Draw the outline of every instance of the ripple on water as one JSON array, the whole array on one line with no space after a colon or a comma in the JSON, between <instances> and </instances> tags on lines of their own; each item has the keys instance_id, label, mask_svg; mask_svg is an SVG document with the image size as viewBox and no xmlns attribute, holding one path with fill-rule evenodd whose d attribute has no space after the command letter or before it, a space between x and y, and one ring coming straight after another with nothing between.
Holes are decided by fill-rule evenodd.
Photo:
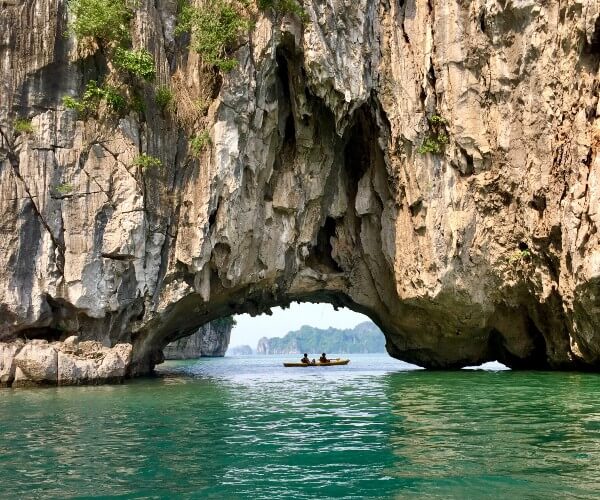
<instances>
[{"instance_id":1,"label":"ripple on water","mask_svg":"<svg viewBox=\"0 0 600 500\"><path fill-rule=\"evenodd\" d=\"M283 369L280 358L231 358L169 363L160 378L136 381L119 386L0 392L0 481L3 497L129 496L159 498L178 496L186 498L396 498L400 497L437 498L595 498L600 460L600 378L589 374L481 372L428 373L384 357L356 356L347 367L319 369Z\"/></svg>"}]
</instances>

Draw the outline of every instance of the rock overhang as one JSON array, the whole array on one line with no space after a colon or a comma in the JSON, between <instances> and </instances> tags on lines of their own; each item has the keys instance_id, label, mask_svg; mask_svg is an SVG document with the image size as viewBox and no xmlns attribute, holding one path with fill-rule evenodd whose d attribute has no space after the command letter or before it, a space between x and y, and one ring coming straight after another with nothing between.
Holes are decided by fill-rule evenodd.
<instances>
[{"instance_id":1,"label":"rock overhang","mask_svg":"<svg viewBox=\"0 0 600 500\"><path fill-rule=\"evenodd\" d=\"M184 118L163 113L151 103L152 88L142 88L147 112L130 111L118 120L97 116L85 120L61 106L49 68L64 76L59 86L74 94L97 69L79 61L67 44L51 44L62 36L57 12L42 8L49 0L34 0L46 24L19 6L5 8L0 20L14 36L1 50L3 62L24 59L23 70L8 78L0 111L4 157L1 170L4 241L0 245L4 287L0 297L0 339L15 339L23 332L68 332L112 346L123 341L134 346L130 374L149 372L165 342L192 332L200 323L236 312L257 312L298 299L338 303L367 314L384 330L391 355L434 368L454 367L498 359L514 367L596 369L598 356L596 270L597 140L597 58L593 50L599 9L589 4L586 17L573 6L507 6L503 9L481 2L418 2L385 5L367 1L349 4L334 0L306 6L307 20L270 13L259 17L249 41L237 50L238 67L216 79L212 103L200 118L211 142L199 155L189 155L186 145L195 131ZM178 88L181 108L200 93L202 62L159 24L175 18L170 6L141 6L132 23L134 44L151 48L159 80ZM143 171L131 165L140 150L161 156L163 169ZM36 131L18 135L10 126L16 113L31 116ZM585 42L559 46L559 38ZM20 35L28 30L34 35L30 41Z\"/></svg>"}]
</instances>

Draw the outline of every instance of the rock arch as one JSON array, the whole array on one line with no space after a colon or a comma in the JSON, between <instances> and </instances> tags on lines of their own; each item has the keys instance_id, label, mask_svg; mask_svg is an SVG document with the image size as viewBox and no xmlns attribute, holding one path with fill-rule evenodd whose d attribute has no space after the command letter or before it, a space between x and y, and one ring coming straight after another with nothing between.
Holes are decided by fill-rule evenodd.
<instances>
[{"instance_id":1,"label":"rock arch","mask_svg":"<svg viewBox=\"0 0 600 500\"><path fill-rule=\"evenodd\" d=\"M81 92L85 78L97 77L106 67L103 53L82 62L64 37L64 19L48 0L30 0L1 10L0 31L12 34L0 48L0 71L8 76L0 94L0 341L61 338L72 334L107 345L132 344L131 376L149 372L165 342L187 335L204 322L234 313L256 313L297 300L331 302L369 315L385 333L390 355L431 368L453 368L495 359L519 368L597 369L600 357L598 292L599 270L597 219L598 177L597 65L594 60L599 12L555 5L497 6L475 2L443 1L388 2L327 0L323 5L305 5L310 23L290 15L259 15L250 38L236 50L237 67L213 80L214 100L199 118L212 140L201 154L189 154L189 141L196 131L185 118L158 109L150 86L139 89L147 110L83 118L61 105L62 95ZM170 83L176 91L181 111L198 96L203 67L197 55L186 51L172 34L173 6L160 3L142 6L132 23L134 43L152 50L159 83ZM144 170L133 165L141 152L158 156L165 168ZM29 118L34 132L18 133L13 125L17 115ZM419 147L432 137L442 145L438 152Z\"/></svg>"}]
</instances>

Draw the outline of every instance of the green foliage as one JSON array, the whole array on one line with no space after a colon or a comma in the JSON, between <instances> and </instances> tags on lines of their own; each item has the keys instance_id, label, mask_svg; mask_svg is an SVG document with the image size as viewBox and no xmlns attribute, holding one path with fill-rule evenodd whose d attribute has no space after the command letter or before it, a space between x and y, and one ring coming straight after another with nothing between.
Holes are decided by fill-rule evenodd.
<instances>
[{"instance_id":1,"label":"green foliage","mask_svg":"<svg viewBox=\"0 0 600 500\"><path fill-rule=\"evenodd\" d=\"M87 109L86 105L80 100L69 96L63 96L62 101L65 108L74 110L80 113L84 113Z\"/></svg>"},{"instance_id":2,"label":"green foliage","mask_svg":"<svg viewBox=\"0 0 600 500\"><path fill-rule=\"evenodd\" d=\"M14 122L13 127L15 132L19 134L24 134L33 133L34 129L32 124L30 120L23 118L17 118Z\"/></svg>"},{"instance_id":3,"label":"green foliage","mask_svg":"<svg viewBox=\"0 0 600 500\"><path fill-rule=\"evenodd\" d=\"M211 140L209 132L205 130L190 139L190 149L195 155L199 155L207 146L211 144Z\"/></svg>"},{"instance_id":4,"label":"green foliage","mask_svg":"<svg viewBox=\"0 0 600 500\"><path fill-rule=\"evenodd\" d=\"M211 325L215 326L217 328L222 329L227 328L231 328L236 325L236 320L232 317L234 316L228 316L226 317L222 317L211 321Z\"/></svg>"},{"instance_id":5,"label":"green foliage","mask_svg":"<svg viewBox=\"0 0 600 500\"><path fill-rule=\"evenodd\" d=\"M428 118L428 122L433 125L446 125L447 121L442 117L438 115L433 115L429 117Z\"/></svg>"},{"instance_id":6,"label":"green foliage","mask_svg":"<svg viewBox=\"0 0 600 500\"><path fill-rule=\"evenodd\" d=\"M518 250L513 253L509 256L509 262L513 263L531 259L531 253L529 249L525 249L523 250Z\"/></svg>"},{"instance_id":7,"label":"green foliage","mask_svg":"<svg viewBox=\"0 0 600 500\"><path fill-rule=\"evenodd\" d=\"M435 154L439 154L443 152L443 148L448 143L448 137L445 133L441 133L436 135L431 135L427 136L417 151L421 154L431 153Z\"/></svg>"},{"instance_id":8,"label":"green foliage","mask_svg":"<svg viewBox=\"0 0 600 500\"><path fill-rule=\"evenodd\" d=\"M104 100L109 108L116 112L125 110L127 107L127 102L125 98L116 87L108 85L99 86L95 80L90 80L86 86L86 89L81 99L77 99L70 96L63 96L62 100L65 107L81 113L91 112L95 110L100 102Z\"/></svg>"},{"instance_id":9,"label":"green foliage","mask_svg":"<svg viewBox=\"0 0 600 500\"><path fill-rule=\"evenodd\" d=\"M301 19L306 20L307 16L303 8L299 2L295 0L258 0L258 6L262 11L266 10L271 9L278 13L288 14L286 13L294 14L301 18Z\"/></svg>"},{"instance_id":10,"label":"green foliage","mask_svg":"<svg viewBox=\"0 0 600 500\"><path fill-rule=\"evenodd\" d=\"M112 58L116 67L146 81L150 81L154 79L155 75L155 69L153 56L145 49L134 50L124 49L120 47L117 47Z\"/></svg>"},{"instance_id":11,"label":"green foliage","mask_svg":"<svg viewBox=\"0 0 600 500\"><path fill-rule=\"evenodd\" d=\"M73 190L73 186L69 183L64 183L56 185L54 189L60 194L62 195L66 195L72 192Z\"/></svg>"},{"instance_id":12,"label":"green foliage","mask_svg":"<svg viewBox=\"0 0 600 500\"><path fill-rule=\"evenodd\" d=\"M422 143L417 150L419 154L425 154L429 153L436 154L441 154L449 139L446 130L447 121L443 117L434 114L428 117L429 131Z\"/></svg>"},{"instance_id":13,"label":"green foliage","mask_svg":"<svg viewBox=\"0 0 600 500\"><path fill-rule=\"evenodd\" d=\"M143 169L152 168L158 168L162 166L162 163L160 159L150 155L144 153L139 155L134 159L133 164L134 166L138 166Z\"/></svg>"},{"instance_id":14,"label":"green foliage","mask_svg":"<svg viewBox=\"0 0 600 500\"><path fill-rule=\"evenodd\" d=\"M259 343L268 348L268 353L275 354L302 353L319 354L324 352L328 354L359 353L370 353L385 352L385 337L373 322L364 322L351 329L338 329L334 328L322 329L304 325L298 330L289 332L283 337L264 339Z\"/></svg>"},{"instance_id":15,"label":"green foliage","mask_svg":"<svg viewBox=\"0 0 600 500\"><path fill-rule=\"evenodd\" d=\"M132 16L132 9L127 5L125 0L70 0L69 4L69 9L73 19L69 26L71 31L79 38L92 37L107 42L113 42L122 43L130 39L129 28L129 22Z\"/></svg>"},{"instance_id":16,"label":"green foliage","mask_svg":"<svg viewBox=\"0 0 600 500\"><path fill-rule=\"evenodd\" d=\"M213 0L200 7L195 7L189 4L184 4L180 12L175 34L192 33L192 46L202 57L205 63L215 66L225 72L232 70L237 64L237 60L227 56L243 33L249 30L250 26L249 20L241 14L235 6L222 0Z\"/></svg>"},{"instance_id":17,"label":"green foliage","mask_svg":"<svg viewBox=\"0 0 600 500\"><path fill-rule=\"evenodd\" d=\"M167 108L171 104L173 100L173 93L171 89L167 86L162 86L156 89L155 100L156 104L163 110Z\"/></svg>"},{"instance_id":18,"label":"green foliage","mask_svg":"<svg viewBox=\"0 0 600 500\"><path fill-rule=\"evenodd\" d=\"M151 81L155 76L155 67L152 55L145 49L134 50L125 48L130 40L129 25L133 12L131 6L136 0L69 0L69 8L73 19L70 25L70 30L79 38L91 37L109 45L108 55L117 69L124 71L142 80ZM87 85L82 97L78 99L68 96L63 97L63 104L66 108L75 110L80 113L93 112L102 100L109 108L117 112L125 111L128 107L142 114L145 110L145 102L139 95L134 93L130 103L116 87L108 85L99 86L96 81L92 79Z\"/></svg>"},{"instance_id":19,"label":"green foliage","mask_svg":"<svg viewBox=\"0 0 600 500\"><path fill-rule=\"evenodd\" d=\"M88 111L89 110L96 106L103 99L113 111L124 111L127 107L127 102L125 98L116 87L108 85L99 86L95 80L90 80L83 95L82 101Z\"/></svg>"},{"instance_id":20,"label":"green foliage","mask_svg":"<svg viewBox=\"0 0 600 500\"><path fill-rule=\"evenodd\" d=\"M87 84L83 96L82 101L86 106L88 105L97 104L101 100L102 100L105 94L103 87L99 86L96 80L90 80Z\"/></svg>"}]
</instances>

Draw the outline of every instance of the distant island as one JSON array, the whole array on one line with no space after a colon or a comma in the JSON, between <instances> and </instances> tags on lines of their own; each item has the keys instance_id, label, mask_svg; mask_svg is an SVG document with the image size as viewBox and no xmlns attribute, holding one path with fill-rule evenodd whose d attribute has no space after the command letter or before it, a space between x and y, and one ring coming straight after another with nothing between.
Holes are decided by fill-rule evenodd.
<instances>
[{"instance_id":1,"label":"distant island","mask_svg":"<svg viewBox=\"0 0 600 500\"><path fill-rule=\"evenodd\" d=\"M242 346L237 346L231 347L227 350L226 355L233 356L243 356L255 354L252 348L248 345L240 345Z\"/></svg>"},{"instance_id":2,"label":"distant island","mask_svg":"<svg viewBox=\"0 0 600 500\"><path fill-rule=\"evenodd\" d=\"M289 332L283 337L268 338L264 337L259 340L256 350L256 354L301 354L305 352L314 354L324 352L334 354L379 353L385 352L385 336L373 322L364 322L351 329L339 329L335 328L321 329L305 325L298 330Z\"/></svg>"}]
</instances>

